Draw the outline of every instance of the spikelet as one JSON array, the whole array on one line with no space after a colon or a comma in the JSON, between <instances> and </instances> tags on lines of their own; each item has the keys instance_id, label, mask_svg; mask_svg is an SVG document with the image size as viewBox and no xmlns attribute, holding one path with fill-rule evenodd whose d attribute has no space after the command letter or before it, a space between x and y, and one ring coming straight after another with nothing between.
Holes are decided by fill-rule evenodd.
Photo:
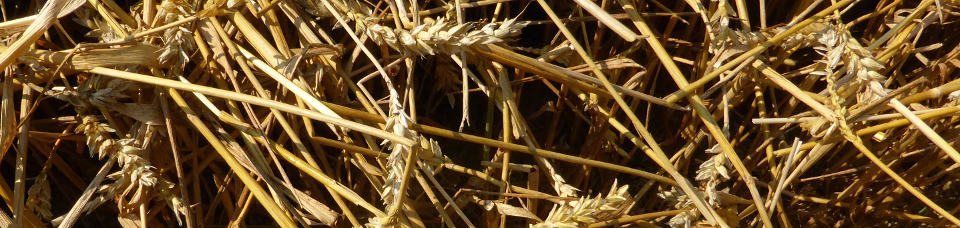
<instances>
[{"instance_id":1,"label":"spikelet","mask_svg":"<svg viewBox=\"0 0 960 228\"><path fill-rule=\"evenodd\" d=\"M700 165L695 179L701 182L702 189L706 194L708 202L711 206L719 206L719 194L716 188L720 182L730 179L729 168L730 164L725 156L720 151L719 144L718 144L705 151L709 154L713 154L709 159Z\"/></svg>"},{"instance_id":2,"label":"spikelet","mask_svg":"<svg viewBox=\"0 0 960 228\"><path fill-rule=\"evenodd\" d=\"M439 145L435 140L415 135L415 133L409 130L409 125L413 123L411 119L400 109L395 109L391 108L392 114L386 125L394 130L406 134L405 136L419 141L418 158L413 161L422 163L424 169L432 169L436 165L442 163L445 158ZM411 150L414 149L400 144L395 144L391 153L388 157L388 174L384 185L384 189L382 195L386 208L393 208L399 202L402 195L398 194L401 187L403 168L406 164L407 156L411 156ZM396 227L400 225L395 217L381 216L370 218L365 227ZM400 110L400 113L394 113L393 110Z\"/></svg>"},{"instance_id":3,"label":"spikelet","mask_svg":"<svg viewBox=\"0 0 960 228\"><path fill-rule=\"evenodd\" d=\"M816 61L818 65L811 75L822 76L828 85L825 93L831 98L825 104L838 113L843 113L854 105L864 105L872 103L887 95L891 91L882 84L887 78L879 72L885 68L884 64L877 60L871 51L861 45L848 31L845 25L832 22L817 22L811 24L785 40L781 45L782 48L789 49L811 47L823 58ZM832 124L832 121L820 120L803 122L799 125L813 136L822 136L827 125ZM787 30L781 27L773 30L777 33Z\"/></svg>"},{"instance_id":4,"label":"spikelet","mask_svg":"<svg viewBox=\"0 0 960 228\"><path fill-rule=\"evenodd\" d=\"M131 127L130 131L121 138L115 138L112 134L118 132L107 124L100 122L98 117L87 115L81 117L82 122L76 127L75 132L86 135L86 144L89 149L90 156L102 159L114 156L120 166L120 170L107 176L112 182L106 183L100 186L97 191L99 195L86 204L84 210L90 210L109 200L116 199L118 208L137 208L137 205L154 200L166 200L178 216L186 211L178 197L171 193L174 184L158 173L153 165L143 157L151 137L156 132L155 128L143 122L137 122ZM78 102L79 106L114 107L123 103L118 103L118 99L128 97L123 93L133 85L117 80L106 83L106 88L95 90L91 89L90 83L85 83L78 93L66 93L69 101Z\"/></svg>"},{"instance_id":5,"label":"spikelet","mask_svg":"<svg viewBox=\"0 0 960 228\"><path fill-rule=\"evenodd\" d=\"M832 76L842 65L845 69L838 78L833 78L837 84L834 88L828 88L839 94L845 94L844 91L856 91L856 101L860 104L866 104L880 99L890 91L881 84L887 78L878 72L885 68L883 64L876 60L871 52L861 45L847 30L844 26L826 22L818 22L810 25L788 39L782 44L782 48L811 47L824 57L817 61L822 66L811 75ZM847 97L841 97L839 105L846 103ZM785 28L779 28L782 32Z\"/></svg>"},{"instance_id":6,"label":"spikelet","mask_svg":"<svg viewBox=\"0 0 960 228\"><path fill-rule=\"evenodd\" d=\"M547 218L542 222L531 226L536 228L559 227L582 227L600 221L616 218L625 213L628 206L632 203L632 199L627 191L629 186L625 185L617 187L616 180L606 197L599 195L593 198L582 198L576 201L566 202L553 208Z\"/></svg>"},{"instance_id":7,"label":"spikelet","mask_svg":"<svg viewBox=\"0 0 960 228\"><path fill-rule=\"evenodd\" d=\"M52 205L50 201L51 197L51 189L46 172L41 172L41 173L30 187L27 193L27 201L25 204L26 209L34 212L42 218L48 220L52 218L53 216L51 209Z\"/></svg>"},{"instance_id":8,"label":"spikelet","mask_svg":"<svg viewBox=\"0 0 960 228\"><path fill-rule=\"evenodd\" d=\"M361 30L379 44L384 44L402 53L417 55L455 54L472 46L476 45L502 43L519 34L521 29L530 23L523 21L518 21L514 18L503 22L482 24L471 22L458 25L455 21L449 21L444 16L434 20L428 18L421 24L410 30L399 28L392 28L374 23L360 16L356 16L357 23Z\"/></svg>"},{"instance_id":9,"label":"spikelet","mask_svg":"<svg viewBox=\"0 0 960 228\"><path fill-rule=\"evenodd\" d=\"M85 205L84 210L90 210L103 203L112 199L116 200L117 206L122 211L137 207L142 203L146 203L153 200L165 200L178 217L186 212L184 206L176 195L171 193L175 185L156 171L155 167L147 160L142 155L146 150L146 142L155 131L154 127L144 124L136 124L128 135L133 137L114 140L114 147L109 147L112 151L103 151L98 154L111 154L116 153L116 158L121 168L116 172L107 175L107 179L113 181L102 185L97 190L98 196L94 198Z\"/></svg>"},{"instance_id":10,"label":"spikelet","mask_svg":"<svg viewBox=\"0 0 960 228\"><path fill-rule=\"evenodd\" d=\"M717 68L723 65L724 61L746 51L760 43L764 38L761 34L740 29L733 25L740 24L740 20L731 6L722 0L720 6L716 11L709 22L709 26L712 37L709 43L710 45L708 50L714 55L714 62L713 67Z\"/></svg>"},{"instance_id":11,"label":"spikelet","mask_svg":"<svg viewBox=\"0 0 960 228\"><path fill-rule=\"evenodd\" d=\"M410 154L412 147L397 143L389 142L391 145L391 152L388 158L388 165L389 170L385 188L384 189L384 195L389 197L384 197L385 204L390 205L398 200L401 196L394 194L400 187L400 182L402 178L403 168L406 164L406 159ZM390 117L385 126L393 133L397 135L415 140L417 136L410 128L413 123L412 119L405 113L403 108L398 99L391 98L390 101ZM395 98L395 95L390 96ZM396 93L392 91L391 94Z\"/></svg>"},{"instance_id":12,"label":"spikelet","mask_svg":"<svg viewBox=\"0 0 960 228\"><path fill-rule=\"evenodd\" d=\"M699 165L696 175L696 180L700 183L699 189L695 190L697 194L706 199L708 206L715 208L723 208L720 204L720 192L716 187L722 182L730 179L730 164L726 157L720 151L719 145L717 144L705 151L705 152L712 155L708 160ZM672 217L667 223L672 227L690 227L694 224L702 219L700 211L696 209L691 198L681 191L673 187L670 191L660 192L658 196L674 204L673 207L682 211L682 212Z\"/></svg>"},{"instance_id":13,"label":"spikelet","mask_svg":"<svg viewBox=\"0 0 960 228\"><path fill-rule=\"evenodd\" d=\"M107 156L110 152L119 150L120 146L109 134L116 131L107 124L98 121L96 117L92 116L82 116L82 122L75 129L76 132L87 136L85 141L90 153L91 157L95 156L99 159L102 159Z\"/></svg>"},{"instance_id":14,"label":"spikelet","mask_svg":"<svg viewBox=\"0 0 960 228\"><path fill-rule=\"evenodd\" d=\"M381 197L384 201L385 208L395 208L396 205L401 202L402 195L400 193L405 166L413 148L409 146L387 140L383 144L390 144L391 152L387 159L387 176L381 193ZM415 123L405 112L395 88L390 90L390 115L385 125L386 129L397 135L419 142L417 134L411 130L411 125ZM389 227L396 226L396 218L380 216L369 219L368 227Z\"/></svg>"},{"instance_id":15,"label":"spikelet","mask_svg":"<svg viewBox=\"0 0 960 228\"><path fill-rule=\"evenodd\" d=\"M193 52L196 48L191 30L181 26L176 27L165 30L161 39L164 42L159 59L160 64L164 65L177 66L170 68L182 70L186 62L189 57L188 53ZM158 15L167 23L173 22L187 17L196 13L192 6L181 1L173 0L165 0L160 5L160 11Z\"/></svg>"},{"instance_id":16,"label":"spikelet","mask_svg":"<svg viewBox=\"0 0 960 228\"><path fill-rule=\"evenodd\" d=\"M658 196L669 202L673 203L673 207L681 210L681 212L673 217L668 221L668 225L675 228L678 227L690 227L695 222L700 220L701 213L694 207L693 200L682 191L672 187L671 190L657 193ZM701 194L703 193L697 190L697 194Z\"/></svg>"},{"instance_id":17,"label":"spikelet","mask_svg":"<svg viewBox=\"0 0 960 228\"><path fill-rule=\"evenodd\" d=\"M420 160L423 164L425 168L429 169L433 169L437 165L443 163L446 158L443 153L439 144L435 140L425 137L420 137L420 142L421 150L418 152Z\"/></svg>"}]
</instances>

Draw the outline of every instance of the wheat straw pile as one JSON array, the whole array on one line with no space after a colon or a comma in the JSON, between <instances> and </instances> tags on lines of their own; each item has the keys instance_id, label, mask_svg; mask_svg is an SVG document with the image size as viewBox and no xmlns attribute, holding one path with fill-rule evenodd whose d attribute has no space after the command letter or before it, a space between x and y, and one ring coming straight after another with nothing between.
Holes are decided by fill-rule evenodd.
<instances>
[{"instance_id":1,"label":"wheat straw pile","mask_svg":"<svg viewBox=\"0 0 960 228\"><path fill-rule=\"evenodd\" d=\"M0 56L2 103L0 107L0 227L700 227L938 227L959 225L960 135L960 78L955 71L960 65L960 2L951 0L751 0L688 0L684 1L586 0L50 0L46 1L1 1Z\"/></svg>"}]
</instances>

